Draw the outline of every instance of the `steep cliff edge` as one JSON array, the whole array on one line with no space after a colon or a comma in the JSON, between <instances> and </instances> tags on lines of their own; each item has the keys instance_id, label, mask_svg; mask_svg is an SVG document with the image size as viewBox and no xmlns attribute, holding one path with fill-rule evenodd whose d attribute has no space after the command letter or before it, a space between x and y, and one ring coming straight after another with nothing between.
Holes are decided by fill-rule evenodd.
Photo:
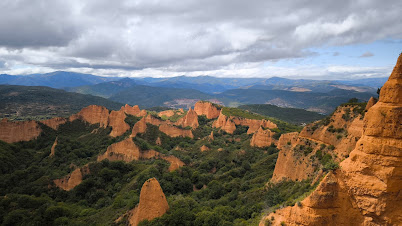
<instances>
[{"instance_id":1,"label":"steep cliff edge","mask_svg":"<svg viewBox=\"0 0 402 226\"><path fill-rule=\"evenodd\" d=\"M274 143L274 139L273 138L274 132L270 131L269 129L265 130L261 127L260 126L256 133L253 134L251 141L250 139L250 144L251 146L262 147L267 147Z\"/></svg>"},{"instance_id":2,"label":"steep cliff edge","mask_svg":"<svg viewBox=\"0 0 402 226\"><path fill-rule=\"evenodd\" d=\"M186 115L178 120L175 124L184 127L192 127L192 129L196 129L199 125L198 118L198 116L196 112L190 108Z\"/></svg>"},{"instance_id":3,"label":"steep cliff edge","mask_svg":"<svg viewBox=\"0 0 402 226\"><path fill-rule=\"evenodd\" d=\"M166 199L165 195L159 183L155 178L151 178L146 181L142 187L140 194L140 201L137 207L133 209L129 215L129 224L132 226L136 226L140 222L144 220L151 220L155 218L159 217L165 214L169 210L169 206Z\"/></svg>"},{"instance_id":4,"label":"steep cliff edge","mask_svg":"<svg viewBox=\"0 0 402 226\"><path fill-rule=\"evenodd\" d=\"M102 127L106 128L108 124L109 114L109 110L102 106L92 105L89 106L85 108L84 108L79 112L78 113L71 116L70 115L69 121L73 121L79 119L83 121L87 122L91 124L95 124L99 123L100 127Z\"/></svg>"},{"instance_id":5,"label":"steep cliff edge","mask_svg":"<svg viewBox=\"0 0 402 226\"><path fill-rule=\"evenodd\" d=\"M34 139L38 137L42 131L39 125L36 121L29 121L17 122L9 121L5 118L0 121L0 140L2 140L8 143L12 143L22 141L28 141Z\"/></svg>"},{"instance_id":6,"label":"steep cliff edge","mask_svg":"<svg viewBox=\"0 0 402 226\"><path fill-rule=\"evenodd\" d=\"M339 162L346 158L356 145L357 140L361 137L363 129L363 121L364 105L347 105L338 107L331 117L308 125L299 133L282 134L278 142L277 146L280 151L278 157L273 176L271 182L278 182L284 179L288 179L298 181L321 175L321 168L325 168L329 161Z\"/></svg>"},{"instance_id":7,"label":"steep cliff edge","mask_svg":"<svg viewBox=\"0 0 402 226\"><path fill-rule=\"evenodd\" d=\"M56 186L64 190L68 191L72 189L78 185L82 182L83 176L90 173L89 167L90 166L86 165L81 168L78 168L76 169L68 175L60 179L57 179L53 181Z\"/></svg>"},{"instance_id":8,"label":"steep cliff edge","mask_svg":"<svg viewBox=\"0 0 402 226\"><path fill-rule=\"evenodd\" d=\"M402 217L400 204L402 200L402 110L402 56L399 56L397 63L391 75L381 90L379 101L369 109L364 118L363 134L347 159L340 164L341 168L327 175L316 190L299 205L282 209L272 213L261 221L259 225L264 225L267 220L278 226L282 221L287 225L398 225L402 224Z\"/></svg>"},{"instance_id":9,"label":"steep cliff edge","mask_svg":"<svg viewBox=\"0 0 402 226\"><path fill-rule=\"evenodd\" d=\"M195 104L194 109L194 110L197 114L198 115L204 115L209 119L213 119L219 117L220 113L220 109L218 109L218 107L210 102L203 101L199 101Z\"/></svg>"}]
</instances>

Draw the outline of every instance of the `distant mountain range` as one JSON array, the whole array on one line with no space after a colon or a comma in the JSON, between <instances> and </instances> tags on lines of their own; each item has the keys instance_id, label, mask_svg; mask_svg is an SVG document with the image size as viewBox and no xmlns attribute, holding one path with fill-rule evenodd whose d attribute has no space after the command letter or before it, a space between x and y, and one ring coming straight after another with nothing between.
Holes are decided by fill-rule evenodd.
<instances>
[{"instance_id":1,"label":"distant mountain range","mask_svg":"<svg viewBox=\"0 0 402 226\"><path fill-rule=\"evenodd\" d=\"M296 80L276 77L268 78L219 78L208 76L201 76L195 77L181 76L166 78L133 78L103 77L87 74L58 71L51 73L22 76L0 75L0 84L6 84L30 86L46 86L82 94L88 94L110 99L112 101L121 103L136 104L143 108L148 108L156 106L175 107L190 107L198 100L208 100L229 106L237 106L245 104L270 104L283 107L301 108L327 114L332 112L335 107L347 101L354 96L362 101L366 101L372 96L376 96L377 89L385 82L387 78L372 78L346 81L312 80L300 79Z\"/></svg>"}]
</instances>

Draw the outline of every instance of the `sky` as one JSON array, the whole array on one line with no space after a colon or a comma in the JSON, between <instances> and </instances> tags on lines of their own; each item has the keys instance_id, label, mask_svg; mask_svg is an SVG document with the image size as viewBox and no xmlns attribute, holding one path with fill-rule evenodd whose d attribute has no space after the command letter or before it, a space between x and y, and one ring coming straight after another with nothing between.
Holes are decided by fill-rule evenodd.
<instances>
[{"instance_id":1,"label":"sky","mask_svg":"<svg viewBox=\"0 0 402 226\"><path fill-rule=\"evenodd\" d=\"M19 75L57 71L71 71L106 76L137 77L167 77L184 75L189 76L206 75L220 77L267 77L277 76L289 78L328 79L348 79L389 76L398 56L402 51L402 0L355 0L351 1L339 0L283 0L279 1L267 0L150 0L139 1L83 0L1 0L0 5L0 73Z\"/></svg>"}]
</instances>

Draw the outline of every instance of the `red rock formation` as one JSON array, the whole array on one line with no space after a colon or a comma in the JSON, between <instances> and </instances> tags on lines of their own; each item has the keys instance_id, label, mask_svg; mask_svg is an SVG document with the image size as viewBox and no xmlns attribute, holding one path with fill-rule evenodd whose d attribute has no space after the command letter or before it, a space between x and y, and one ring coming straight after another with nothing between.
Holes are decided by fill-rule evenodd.
<instances>
[{"instance_id":1,"label":"red rock formation","mask_svg":"<svg viewBox=\"0 0 402 226\"><path fill-rule=\"evenodd\" d=\"M367 103L365 110L368 111L370 107L371 108L377 101L374 97L371 97Z\"/></svg>"},{"instance_id":2,"label":"red rock formation","mask_svg":"<svg viewBox=\"0 0 402 226\"><path fill-rule=\"evenodd\" d=\"M232 133L236 130L236 126L235 123L226 116L223 114L221 112L217 120L213 122L213 127L218 128L220 128L226 132L230 134L234 134Z\"/></svg>"},{"instance_id":3,"label":"red rock formation","mask_svg":"<svg viewBox=\"0 0 402 226\"><path fill-rule=\"evenodd\" d=\"M370 108L364 118L363 134L348 158L340 164L341 168L327 176L313 193L303 201L301 206L296 205L282 209L270 214L266 219L271 219L272 215L275 220L274 224L284 221L286 225L346 225L350 224L357 225L402 225L402 218L400 204L402 200L402 96L402 57L401 55L391 75L381 90L379 102ZM259 225L265 224L263 219Z\"/></svg>"},{"instance_id":4,"label":"red rock formation","mask_svg":"<svg viewBox=\"0 0 402 226\"><path fill-rule=\"evenodd\" d=\"M37 122L33 121L29 121L17 122L9 121L5 118L0 121L0 140L2 140L8 143L12 143L22 141L28 141L34 139L38 137L42 131Z\"/></svg>"},{"instance_id":5,"label":"red rock formation","mask_svg":"<svg viewBox=\"0 0 402 226\"><path fill-rule=\"evenodd\" d=\"M161 187L159 183L155 178L150 178L152 179L147 180L142 187L140 195L140 201L137 207L130 212L129 218L129 222L131 226L136 226L140 222L144 220L152 220L163 215L168 211L169 207L165 196Z\"/></svg>"},{"instance_id":6,"label":"red rock formation","mask_svg":"<svg viewBox=\"0 0 402 226\"><path fill-rule=\"evenodd\" d=\"M198 115L204 115L209 119L211 119L219 117L220 113L220 109L219 109L212 104L212 103L204 101L199 101L195 104L194 109L194 110L197 114Z\"/></svg>"},{"instance_id":7,"label":"red rock formation","mask_svg":"<svg viewBox=\"0 0 402 226\"><path fill-rule=\"evenodd\" d=\"M293 145L297 142L298 134L300 133L296 132L292 132L290 133L282 134L279 139L278 141L277 148L281 150L286 147L289 146L295 146Z\"/></svg>"},{"instance_id":8,"label":"red rock formation","mask_svg":"<svg viewBox=\"0 0 402 226\"><path fill-rule=\"evenodd\" d=\"M180 137L178 136L184 137L188 137L192 138L194 137L191 131L192 130L181 129L175 126L170 125L166 124L163 124L159 126L159 130L164 133L171 137Z\"/></svg>"},{"instance_id":9,"label":"red rock formation","mask_svg":"<svg viewBox=\"0 0 402 226\"><path fill-rule=\"evenodd\" d=\"M143 117L147 115L148 114L146 110L141 110L139 114L136 116L141 117Z\"/></svg>"},{"instance_id":10,"label":"red rock formation","mask_svg":"<svg viewBox=\"0 0 402 226\"><path fill-rule=\"evenodd\" d=\"M112 111L109 116L109 120L108 125L112 127L112 132L111 130L110 136L115 137L123 135L126 131L130 129L130 127L125 121L126 115L124 111L120 110L121 111Z\"/></svg>"},{"instance_id":11,"label":"red rock formation","mask_svg":"<svg viewBox=\"0 0 402 226\"><path fill-rule=\"evenodd\" d=\"M183 127L187 127L188 126L193 128L191 129L194 129L198 127L199 125L198 121L198 117L197 113L190 108L186 115L178 120L175 124Z\"/></svg>"},{"instance_id":12,"label":"red rock formation","mask_svg":"<svg viewBox=\"0 0 402 226\"><path fill-rule=\"evenodd\" d=\"M162 141L161 141L160 137L158 137L155 142L155 144L159 146L162 145Z\"/></svg>"},{"instance_id":13,"label":"red rock formation","mask_svg":"<svg viewBox=\"0 0 402 226\"><path fill-rule=\"evenodd\" d=\"M101 161L107 159L110 161L121 161L130 162L134 160L147 159L158 158L162 158L170 163L169 171L173 171L184 165L185 165L181 160L174 156L165 156L157 151L151 150L142 150L133 142L132 138L128 138L124 140L117 143L115 143L108 147L106 152L103 154L98 156L97 161Z\"/></svg>"},{"instance_id":14,"label":"red rock formation","mask_svg":"<svg viewBox=\"0 0 402 226\"><path fill-rule=\"evenodd\" d=\"M55 154L55 149L57 145L58 138L56 137L55 141L54 142L54 143L51 148L51 152L49 156L49 157L53 157Z\"/></svg>"},{"instance_id":15,"label":"red rock formation","mask_svg":"<svg viewBox=\"0 0 402 226\"><path fill-rule=\"evenodd\" d=\"M256 133L253 136L250 142L251 147L252 146L261 147L267 147L271 145L274 141L273 137L272 137L274 133L268 129L266 130L264 130L261 126Z\"/></svg>"},{"instance_id":16,"label":"red rock formation","mask_svg":"<svg viewBox=\"0 0 402 226\"><path fill-rule=\"evenodd\" d=\"M115 143L108 147L106 152L103 154L98 156L97 161L101 161L104 159L108 159L111 161L117 161L122 160L120 161L130 162L134 160L137 160L141 158L141 154L140 149L133 141L132 138L128 138L124 140L117 143Z\"/></svg>"},{"instance_id":17,"label":"red rock formation","mask_svg":"<svg viewBox=\"0 0 402 226\"><path fill-rule=\"evenodd\" d=\"M210 136L209 134L209 138L212 142L214 139L214 134L212 130Z\"/></svg>"},{"instance_id":18,"label":"red rock formation","mask_svg":"<svg viewBox=\"0 0 402 226\"><path fill-rule=\"evenodd\" d=\"M54 184L58 187L64 190L68 191L72 189L81 183L84 175L89 174L89 169L88 165L83 166L85 167L75 169L72 173L60 179L58 179L54 180Z\"/></svg>"},{"instance_id":19,"label":"red rock formation","mask_svg":"<svg viewBox=\"0 0 402 226\"><path fill-rule=\"evenodd\" d=\"M185 165L185 163L183 162L178 158L174 156L162 156L161 158L169 162L170 164L169 168L167 169L171 172L178 169L179 168Z\"/></svg>"},{"instance_id":20,"label":"red rock formation","mask_svg":"<svg viewBox=\"0 0 402 226\"><path fill-rule=\"evenodd\" d=\"M210 150L206 145L202 145L204 146L201 146L200 151L203 152Z\"/></svg>"},{"instance_id":21,"label":"red rock formation","mask_svg":"<svg viewBox=\"0 0 402 226\"><path fill-rule=\"evenodd\" d=\"M140 113L141 112L139 107L137 106L139 105L136 105L132 107L127 104L125 106L121 107L121 111L125 112L124 113L136 116L138 116Z\"/></svg>"},{"instance_id":22,"label":"red rock formation","mask_svg":"<svg viewBox=\"0 0 402 226\"><path fill-rule=\"evenodd\" d=\"M72 121L79 119L83 121L87 122L91 124L95 124L99 123L101 128L102 127L106 128L108 124L109 114L109 110L102 106L91 105L87 107L82 109L79 113L70 116L69 120Z\"/></svg>"},{"instance_id":23,"label":"red rock formation","mask_svg":"<svg viewBox=\"0 0 402 226\"><path fill-rule=\"evenodd\" d=\"M169 118L170 117L174 116L176 112L177 111L171 110L165 110L167 111L162 111L158 113L159 118L160 117L164 116Z\"/></svg>"},{"instance_id":24,"label":"red rock formation","mask_svg":"<svg viewBox=\"0 0 402 226\"><path fill-rule=\"evenodd\" d=\"M363 125L363 121L360 114L355 114L352 107L339 107L334 113L330 119L330 123L326 126L322 125L318 126L317 122L306 126L298 136L297 133L286 134L282 135L278 142L277 146L280 150L271 182L275 183L284 179L297 180L303 180L309 178L317 178L320 174L321 163L313 157L319 149L324 153L329 153L339 162L352 151L357 141L361 136ZM345 131L341 133L330 132L329 128L332 126L333 129L341 128ZM344 116L346 112L349 112L350 119ZM328 146L333 145L335 149L331 150ZM307 147L312 151L306 154ZM323 149L321 145L327 146ZM315 130L311 129L316 126ZM286 144L290 141L290 145ZM304 149L300 149L303 145Z\"/></svg>"},{"instance_id":25,"label":"red rock formation","mask_svg":"<svg viewBox=\"0 0 402 226\"><path fill-rule=\"evenodd\" d=\"M248 126L249 128L247 132L247 134L251 134L256 132L260 127L272 129L277 128L277 125L274 123L268 120L262 119L264 120L250 119L243 118L231 116L230 119L236 124L234 125L239 125Z\"/></svg>"},{"instance_id":26,"label":"red rock formation","mask_svg":"<svg viewBox=\"0 0 402 226\"><path fill-rule=\"evenodd\" d=\"M172 123L168 120L165 121L157 118L149 114L145 117L146 124L147 123L157 126L164 124L170 124Z\"/></svg>"},{"instance_id":27,"label":"red rock formation","mask_svg":"<svg viewBox=\"0 0 402 226\"><path fill-rule=\"evenodd\" d=\"M53 118L45 120L39 121L42 123L55 130L57 130L60 125L66 123L68 119L60 117L56 117L54 118Z\"/></svg>"},{"instance_id":28,"label":"red rock formation","mask_svg":"<svg viewBox=\"0 0 402 226\"><path fill-rule=\"evenodd\" d=\"M135 123L135 125L133 127L131 137L135 137L138 133L144 133L146 131L147 127L146 121L144 116L142 119Z\"/></svg>"}]
</instances>

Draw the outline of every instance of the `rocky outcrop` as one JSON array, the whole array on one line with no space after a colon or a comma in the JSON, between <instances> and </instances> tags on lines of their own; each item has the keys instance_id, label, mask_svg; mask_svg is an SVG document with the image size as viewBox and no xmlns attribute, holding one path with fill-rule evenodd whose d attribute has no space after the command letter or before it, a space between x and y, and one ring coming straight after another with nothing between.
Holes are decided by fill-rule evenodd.
<instances>
[{"instance_id":1,"label":"rocky outcrop","mask_svg":"<svg viewBox=\"0 0 402 226\"><path fill-rule=\"evenodd\" d=\"M196 115L204 115L209 119L213 119L219 117L220 113L220 109L218 109L215 105L210 102L202 101L198 101L195 105L194 107L194 111L198 114Z\"/></svg>"},{"instance_id":2,"label":"rocky outcrop","mask_svg":"<svg viewBox=\"0 0 402 226\"><path fill-rule=\"evenodd\" d=\"M203 152L211 150L205 145L204 145L200 147L200 151Z\"/></svg>"},{"instance_id":3,"label":"rocky outcrop","mask_svg":"<svg viewBox=\"0 0 402 226\"><path fill-rule=\"evenodd\" d=\"M155 117L150 114L148 114L145 118L145 122L153 125L158 126L164 124L173 124L168 120L164 121L164 120L159 119Z\"/></svg>"},{"instance_id":4,"label":"rocky outcrop","mask_svg":"<svg viewBox=\"0 0 402 226\"><path fill-rule=\"evenodd\" d=\"M248 119L244 118L236 117L231 116L230 118L235 124L236 125L248 126L249 128L247 132L247 134L252 134L256 132L261 127L263 127L265 129L272 129L277 128L277 125L274 123L268 120L263 119L263 120L252 119Z\"/></svg>"},{"instance_id":5,"label":"rocky outcrop","mask_svg":"<svg viewBox=\"0 0 402 226\"><path fill-rule=\"evenodd\" d=\"M265 130L261 127L260 127L254 135L253 135L251 140L250 143L251 146L260 147L267 147L274 143L274 139L273 138L274 132L270 131L269 129Z\"/></svg>"},{"instance_id":6,"label":"rocky outcrop","mask_svg":"<svg viewBox=\"0 0 402 226\"><path fill-rule=\"evenodd\" d=\"M191 131L191 130L182 129L175 126L166 124L163 124L159 126L159 130L167 135L171 137L180 137L178 136L184 137L188 137L192 138L194 137Z\"/></svg>"},{"instance_id":7,"label":"rocky outcrop","mask_svg":"<svg viewBox=\"0 0 402 226\"><path fill-rule=\"evenodd\" d=\"M211 133L208 138L212 141L214 140L214 134L212 130Z\"/></svg>"},{"instance_id":8,"label":"rocky outcrop","mask_svg":"<svg viewBox=\"0 0 402 226\"><path fill-rule=\"evenodd\" d=\"M150 221L165 214L169 210L169 206L164 193L159 183L155 178L151 178L146 181L142 187L140 194L140 201L137 207L130 212L129 217L129 224L132 226L136 226L140 222L144 220L148 220Z\"/></svg>"},{"instance_id":9,"label":"rocky outcrop","mask_svg":"<svg viewBox=\"0 0 402 226\"><path fill-rule=\"evenodd\" d=\"M108 124L109 116L109 110L102 106L92 105L89 106L84 108L78 113L71 116L70 116L69 120L72 121L79 119L83 121L87 122L91 124L98 124L99 122L100 127L102 127L106 128Z\"/></svg>"},{"instance_id":10,"label":"rocky outcrop","mask_svg":"<svg viewBox=\"0 0 402 226\"><path fill-rule=\"evenodd\" d=\"M342 159L347 156L354 148L358 139L360 138L362 134L363 122L362 115L355 111L356 106L344 106L342 107L338 107L335 112L331 116L327 125L322 125L318 122L308 125L300 132L299 137L306 138L316 142L320 142L328 145L332 145L336 148L332 152Z\"/></svg>"},{"instance_id":11,"label":"rocky outcrop","mask_svg":"<svg viewBox=\"0 0 402 226\"><path fill-rule=\"evenodd\" d=\"M87 166L86 164L84 167L75 169L73 172L66 176L60 179L57 179L53 181L56 186L64 190L68 191L74 188L82 182L83 176L88 174L90 173L88 164Z\"/></svg>"},{"instance_id":12,"label":"rocky outcrop","mask_svg":"<svg viewBox=\"0 0 402 226\"><path fill-rule=\"evenodd\" d=\"M183 162L178 158L174 156L163 156L162 154L161 158L169 162L170 164L168 170L171 172L176 170L185 165L185 163Z\"/></svg>"},{"instance_id":13,"label":"rocky outcrop","mask_svg":"<svg viewBox=\"0 0 402 226\"><path fill-rule=\"evenodd\" d=\"M131 162L131 161L140 159L142 157L142 153L140 152L140 148L133 142L132 138L128 138L124 140L113 144L108 147L106 152L103 154L98 156L97 160L100 161L107 159L111 161L120 161Z\"/></svg>"},{"instance_id":14,"label":"rocky outcrop","mask_svg":"<svg viewBox=\"0 0 402 226\"><path fill-rule=\"evenodd\" d=\"M51 128L55 130L57 130L60 125L66 123L68 119L60 117L56 117L54 118L53 118L45 120L39 121L42 123Z\"/></svg>"},{"instance_id":15,"label":"rocky outcrop","mask_svg":"<svg viewBox=\"0 0 402 226\"><path fill-rule=\"evenodd\" d=\"M136 116L139 116L140 112L141 112L139 107L137 106L139 105L136 105L132 107L127 104L126 105L121 107L120 111L123 111L124 113Z\"/></svg>"},{"instance_id":16,"label":"rocky outcrop","mask_svg":"<svg viewBox=\"0 0 402 226\"><path fill-rule=\"evenodd\" d=\"M235 123L226 116L223 114L221 112L217 120L213 122L213 127L218 128L219 128L230 134L234 134L232 133L236 130L236 126Z\"/></svg>"},{"instance_id":17,"label":"rocky outcrop","mask_svg":"<svg viewBox=\"0 0 402 226\"><path fill-rule=\"evenodd\" d=\"M137 134L141 133L145 133L146 129L147 129L147 125L146 122L145 117L141 118L138 122L137 121L133 127L131 137L135 137Z\"/></svg>"},{"instance_id":18,"label":"rocky outcrop","mask_svg":"<svg viewBox=\"0 0 402 226\"><path fill-rule=\"evenodd\" d=\"M164 116L169 118L170 117L174 116L176 113L176 111L174 110L165 110L167 111L162 111L158 113L159 118L160 117L163 117ZM177 112L179 112L178 110Z\"/></svg>"},{"instance_id":19,"label":"rocky outcrop","mask_svg":"<svg viewBox=\"0 0 402 226\"><path fill-rule=\"evenodd\" d=\"M38 137L42 131L38 123L34 121L27 121L19 122L9 121L5 118L0 121L0 140L2 140L8 143L12 143L22 141L28 141L34 139Z\"/></svg>"},{"instance_id":20,"label":"rocky outcrop","mask_svg":"<svg viewBox=\"0 0 402 226\"><path fill-rule=\"evenodd\" d=\"M198 116L196 112L190 108L186 115L178 120L175 124L184 127L188 127L188 126L192 128L192 129L196 129L199 125L198 120Z\"/></svg>"},{"instance_id":21,"label":"rocky outcrop","mask_svg":"<svg viewBox=\"0 0 402 226\"><path fill-rule=\"evenodd\" d=\"M281 150L286 147L291 146L295 146L293 145L297 142L298 134L300 133L296 132L292 132L290 133L282 134L279 139L277 144L277 148Z\"/></svg>"},{"instance_id":22,"label":"rocky outcrop","mask_svg":"<svg viewBox=\"0 0 402 226\"><path fill-rule=\"evenodd\" d=\"M152 150L142 150L133 142L132 138L128 138L124 140L113 144L109 146L104 154L98 156L97 161L101 161L107 159L110 161L121 161L130 162L134 160L158 158L164 159L170 163L169 171L173 171L184 165L185 165L181 160L174 156L166 156L156 151Z\"/></svg>"},{"instance_id":23,"label":"rocky outcrop","mask_svg":"<svg viewBox=\"0 0 402 226\"><path fill-rule=\"evenodd\" d=\"M381 90L379 102L370 108L364 118L363 134L357 143L354 150L350 153L349 157L340 164L341 169L327 175L316 190L299 205L282 209L272 213L259 224L262 225L273 217L275 226L282 221L287 225L344 225L348 224L361 225L402 225L402 218L400 210L402 183L402 66L402 57L401 55L391 75Z\"/></svg>"},{"instance_id":24,"label":"rocky outcrop","mask_svg":"<svg viewBox=\"0 0 402 226\"><path fill-rule=\"evenodd\" d=\"M130 129L130 127L125 121L126 115L124 111L120 110L121 111L112 111L109 116L109 120L108 125L112 127L112 132L111 130L110 136L115 137L123 135L126 131Z\"/></svg>"},{"instance_id":25,"label":"rocky outcrop","mask_svg":"<svg viewBox=\"0 0 402 226\"><path fill-rule=\"evenodd\" d=\"M378 100L373 97L371 97L367 103L365 110L368 111L377 101Z\"/></svg>"},{"instance_id":26,"label":"rocky outcrop","mask_svg":"<svg viewBox=\"0 0 402 226\"><path fill-rule=\"evenodd\" d=\"M57 145L58 140L57 136L54 142L54 143L51 148L51 152L49 156L49 157L53 157L55 154L55 149Z\"/></svg>"}]
</instances>

